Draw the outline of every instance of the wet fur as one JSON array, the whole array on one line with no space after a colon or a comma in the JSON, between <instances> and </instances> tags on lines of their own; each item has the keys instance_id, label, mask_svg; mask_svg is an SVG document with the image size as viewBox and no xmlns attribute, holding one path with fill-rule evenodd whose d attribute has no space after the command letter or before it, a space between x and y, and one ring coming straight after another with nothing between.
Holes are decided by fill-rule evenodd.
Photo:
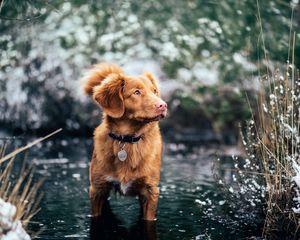
<instances>
[{"instance_id":1,"label":"wet fur","mask_svg":"<svg viewBox=\"0 0 300 240\"><path fill-rule=\"evenodd\" d=\"M130 190L124 192L128 195L137 195L139 198L144 219L153 221L156 217L156 211L159 192L158 186L160 178L160 169L162 150L162 140L158 124L158 121L147 121L147 119L153 119L155 112L152 107L155 102L159 100L159 90L154 76L150 73L145 73L139 76L128 76L123 73L122 69L117 66L108 64L98 64L90 71L85 78L84 90L89 96L90 94L103 110L104 114L102 122L94 131L94 149L90 169L90 196L93 216L101 216L103 204L117 181L121 186L127 186L126 184L130 183ZM120 149L120 143L107 135L111 132L120 135L133 135L137 136L143 134L143 139L134 144L126 143L125 148L128 155L127 159L123 162L119 161L117 154ZM131 93L138 87L143 89L142 101Z\"/></svg>"}]
</instances>

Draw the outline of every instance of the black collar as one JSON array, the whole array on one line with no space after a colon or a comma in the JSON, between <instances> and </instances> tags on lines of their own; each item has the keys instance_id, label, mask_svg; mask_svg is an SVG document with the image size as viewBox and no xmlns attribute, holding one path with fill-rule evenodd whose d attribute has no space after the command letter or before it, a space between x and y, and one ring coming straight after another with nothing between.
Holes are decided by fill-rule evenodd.
<instances>
[{"instance_id":1,"label":"black collar","mask_svg":"<svg viewBox=\"0 0 300 240\"><path fill-rule=\"evenodd\" d=\"M143 138L143 135L138 136L122 135L116 135L112 133L107 134L112 138L112 139L117 140L121 142L128 143L136 143L141 139Z\"/></svg>"}]
</instances>

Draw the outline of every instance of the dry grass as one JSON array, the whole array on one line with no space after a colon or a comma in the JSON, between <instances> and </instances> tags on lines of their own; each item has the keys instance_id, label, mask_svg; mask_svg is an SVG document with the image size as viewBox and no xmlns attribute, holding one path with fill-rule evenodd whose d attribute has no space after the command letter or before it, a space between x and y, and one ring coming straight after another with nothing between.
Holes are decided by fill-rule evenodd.
<instances>
[{"instance_id":1,"label":"dry grass","mask_svg":"<svg viewBox=\"0 0 300 240\"><path fill-rule=\"evenodd\" d=\"M232 158L236 161L233 178L236 182L234 194L246 201L254 210L263 206L265 218L262 231L262 237L265 239L300 239L300 233L300 133L300 79L299 72L296 68L294 51L295 47L295 33L292 34L292 27L291 25L288 61L286 66L273 72L267 67L265 75L261 77L260 85L260 91L257 102L257 106L252 113L252 119L249 123L246 133L243 136L243 141L246 154L246 158L242 161L236 157ZM260 26L260 35L265 53L265 60L269 64L267 57L265 44L263 36L263 29L260 17L259 1L257 0L258 19Z\"/></svg>"},{"instance_id":2,"label":"dry grass","mask_svg":"<svg viewBox=\"0 0 300 240\"><path fill-rule=\"evenodd\" d=\"M34 170L32 167L26 168L25 163L19 172L16 180L12 182L12 170L14 162L15 156L21 152L26 150L55 134L61 131L63 129L60 129L42 138L40 138L30 143L23 147L17 149L10 153L5 156L6 145L0 146L0 197L5 201L15 205L17 210L15 219L22 221L23 228L27 229L26 228L31 221L33 216L39 211L39 205L42 195L38 191L43 181L42 179L35 183L33 181L33 174Z\"/></svg>"},{"instance_id":3,"label":"dry grass","mask_svg":"<svg viewBox=\"0 0 300 240\"><path fill-rule=\"evenodd\" d=\"M0 173L0 184L1 182L0 191L0 196L3 200L12 204L16 206L17 210L16 217L17 220L21 220L24 228L26 228L32 217L39 211L38 206L40 201L41 195L38 195L38 190L42 182L41 180L37 183L32 183L33 173L32 168L27 169L23 168L18 174L19 176L15 183L12 183L11 179L14 160L13 158L4 166L0 166L4 168Z\"/></svg>"},{"instance_id":4,"label":"dry grass","mask_svg":"<svg viewBox=\"0 0 300 240\"><path fill-rule=\"evenodd\" d=\"M292 22L291 20L290 39L287 64L283 74L278 70L272 73L267 67L267 74L261 78L261 91L259 95L256 114L253 114L253 119L249 126L248 133L244 138L244 143L248 157L252 156L252 160L254 161L263 182L263 187L265 207L265 220L262 234L264 238L273 239L299 239L300 214L296 211L300 209L300 178L299 157L300 137L299 133L300 121L300 77L294 62L295 36L295 32L292 36ZM263 34L263 29L260 16L259 1L257 0L258 19L260 26L260 35L265 53L265 60L268 62ZM293 20L293 12L291 18Z\"/></svg>"},{"instance_id":5,"label":"dry grass","mask_svg":"<svg viewBox=\"0 0 300 240\"><path fill-rule=\"evenodd\" d=\"M299 114L300 104L300 82L299 73L296 69L294 63L294 54L292 54L292 61L287 63L285 74L281 74L279 70L271 74L270 73L263 77L261 83L261 92L259 96L258 103L257 114L253 114L253 120L250 125L249 132L244 138L245 142L246 150L249 156L254 154L258 171L261 175L265 185L265 198L266 203L265 214L266 216L263 231L263 237L270 239L276 239L282 234L292 237L298 237L300 215L292 210L299 207L298 202L294 199L299 191L299 186L295 182L296 169L299 164L299 149L300 139L299 130L300 118ZM293 39L293 50L295 43L295 33Z\"/></svg>"}]
</instances>

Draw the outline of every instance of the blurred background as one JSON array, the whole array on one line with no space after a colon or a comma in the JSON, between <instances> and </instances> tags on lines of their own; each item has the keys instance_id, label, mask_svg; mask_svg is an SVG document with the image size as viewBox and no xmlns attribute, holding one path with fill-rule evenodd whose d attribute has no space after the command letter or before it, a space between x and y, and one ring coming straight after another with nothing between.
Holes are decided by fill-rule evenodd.
<instances>
[{"instance_id":1,"label":"blurred background","mask_svg":"<svg viewBox=\"0 0 300 240\"><path fill-rule=\"evenodd\" d=\"M123 66L128 74L139 74L146 70L152 71L159 78L163 97L170 105L169 117L162 123L163 130L178 138L177 133L191 134L195 138L203 138L204 141L216 139L220 140L236 131L237 123L250 117L249 106L246 100L246 92L251 100L253 94L259 87L259 75L266 73L266 64L273 67L273 71L277 68L283 68L288 58L290 26L297 32L296 39L300 40L299 26L300 20L298 0L260 1L261 27L256 1L236 0L216 1L212 0L184 1L169 0L165 1L113 1L107 0L91 1L32 1L22 0L3 1L1 6L0 19L0 44L1 48L0 67L0 127L18 134L26 132L41 133L63 127L65 134L88 135L99 122L100 109L88 98L82 92L80 79L93 64L100 62L111 62ZM300 62L299 55L300 46L298 43L295 50L296 64ZM263 30L264 40L268 61L266 60L261 39L261 30ZM224 141L234 141L234 135ZM295 10L292 17L292 6Z\"/></svg>"}]
</instances>

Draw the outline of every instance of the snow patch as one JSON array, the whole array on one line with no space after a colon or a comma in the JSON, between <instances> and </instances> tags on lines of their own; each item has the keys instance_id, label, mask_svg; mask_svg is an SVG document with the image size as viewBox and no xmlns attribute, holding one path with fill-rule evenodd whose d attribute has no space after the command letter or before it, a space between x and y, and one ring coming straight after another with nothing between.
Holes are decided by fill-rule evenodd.
<instances>
[{"instance_id":1,"label":"snow patch","mask_svg":"<svg viewBox=\"0 0 300 240\"><path fill-rule=\"evenodd\" d=\"M0 198L0 239L5 240L28 240L32 239L30 237L23 228L21 223L20 220L16 219L16 212L17 210L15 206L7 202Z\"/></svg>"}]
</instances>

